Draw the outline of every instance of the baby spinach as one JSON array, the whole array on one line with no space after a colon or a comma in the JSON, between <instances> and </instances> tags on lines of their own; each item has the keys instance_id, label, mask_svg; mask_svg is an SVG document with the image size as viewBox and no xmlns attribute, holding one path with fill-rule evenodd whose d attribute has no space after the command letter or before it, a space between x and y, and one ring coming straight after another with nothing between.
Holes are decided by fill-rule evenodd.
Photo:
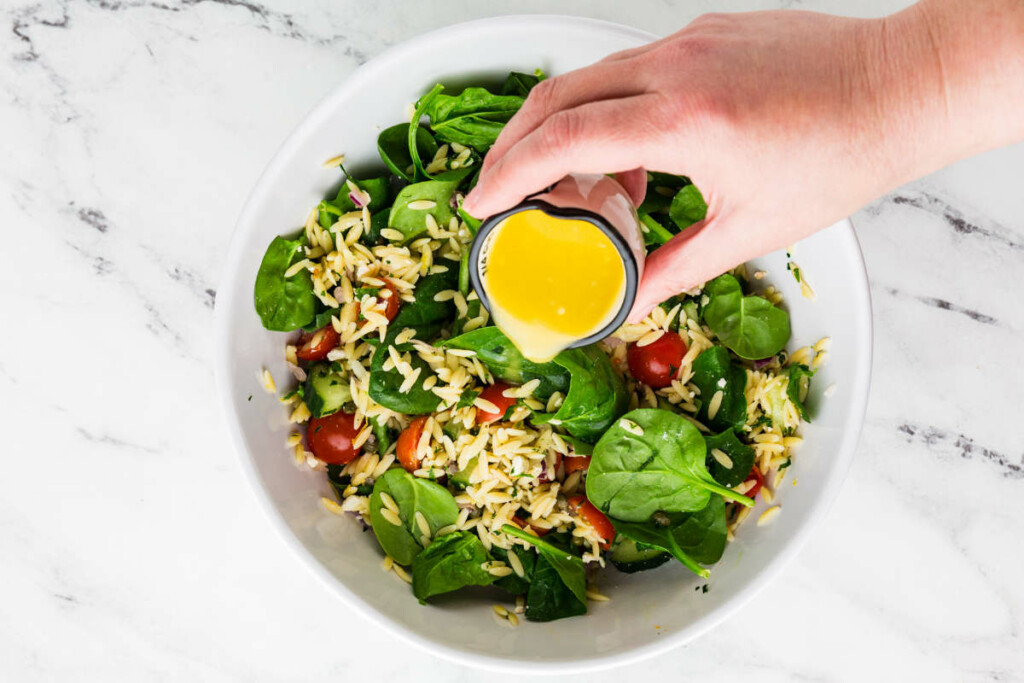
<instances>
[{"instance_id":1,"label":"baby spinach","mask_svg":"<svg viewBox=\"0 0 1024 683\"><path fill-rule=\"evenodd\" d=\"M637 212L640 219L642 232L644 236L645 245L660 245L669 241L674 235L657 220L649 214L644 212Z\"/></svg>"},{"instance_id":2,"label":"baby spinach","mask_svg":"<svg viewBox=\"0 0 1024 683\"><path fill-rule=\"evenodd\" d=\"M734 487L746 480L753 467L755 456L755 452L752 447L741 442L733 429L728 429L719 434L705 437L708 453L706 461L709 472L718 483L729 488ZM725 453L732 461L732 467L728 468L716 460L711 453L712 449L718 449Z\"/></svg>"},{"instance_id":3,"label":"baby spinach","mask_svg":"<svg viewBox=\"0 0 1024 683\"><path fill-rule=\"evenodd\" d=\"M434 180L429 180L408 185L401 190L396 197L388 218L388 227L397 230L403 234L405 242L409 242L426 233L426 215L431 215L440 227L445 228L455 213L450 201L458 186L471 169L459 169L448 172ZM430 209L412 209L409 205L418 201L429 201L434 203Z\"/></svg>"},{"instance_id":4,"label":"baby spinach","mask_svg":"<svg viewBox=\"0 0 1024 683\"><path fill-rule=\"evenodd\" d=\"M504 525L501 532L523 540L536 547L539 555L536 561L526 603L526 618L534 621L547 621L586 613L586 574L582 559L549 541L538 538L513 525Z\"/></svg>"},{"instance_id":5,"label":"baby spinach","mask_svg":"<svg viewBox=\"0 0 1024 683\"><path fill-rule=\"evenodd\" d=\"M719 346L713 346L700 354L693 362L693 384L700 389L701 404L697 415L698 419L714 431L743 427L746 421L747 405L745 390L747 377L744 369L732 363L728 350ZM722 399L714 418L708 418L708 408L715 394L722 391Z\"/></svg>"},{"instance_id":6,"label":"baby spinach","mask_svg":"<svg viewBox=\"0 0 1024 683\"><path fill-rule=\"evenodd\" d=\"M708 283L703 290L709 299L702 312L703 319L724 345L741 357L747 359L761 359L770 357L784 348L790 336L789 315L759 296L744 296L738 280L732 274L724 274Z\"/></svg>"},{"instance_id":7,"label":"baby spinach","mask_svg":"<svg viewBox=\"0 0 1024 683\"><path fill-rule=\"evenodd\" d=\"M546 399L555 391L566 392L570 385L570 373L561 366L553 362L539 364L525 359L508 338L495 326L476 329L445 341L443 345L448 347L475 351L478 358L496 377L510 383L521 384L533 379L540 379L540 384L534 394L537 398Z\"/></svg>"},{"instance_id":8,"label":"baby spinach","mask_svg":"<svg viewBox=\"0 0 1024 683\"><path fill-rule=\"evenodd\" d=\"M393 432L381 418L369 418L372 431L377 443L377 454L385 454L395 439Z\"/></svg>"},{"instance_id":9,"label":"baby spinach","mask_svg":"<svg viewBox=\"0 0 1024 683\"><path fill-rule=\"evenodd\" d=\"M644 200L637 210L650 214L667 212L675 195L684 187L692 183L687 177L657 172L649 171L648 176L647 189ZM671 229L675 231L674 223Z\"/></svg>"},{"instance_id":10,"label":"baby spinach","mask_svg":"<svg viewBox=\"0 0 1024 683\"><path fill-rule=\"evenodd\" d=\"M668 552L690 570L705 579L711 573L700 564L715 564L723 554L727 538L727 527L725 505L721 496L712 496L704 508L695 512L666 515L667 524L661 524L653 520L642 523L632 523L613 520L616 532L639 543L659 548Z\"/></svg>"},{"instance_id":11,"label":"baby spinach","mask_svg":"<svg viewBox=\"0 0 1024 683\"><path fill-rule=\"evenodd\" d=\"M407 130L407 148L413 163L414 171L412 180L419 180L431 178L425 169L419 146L421 120L431 102L444 88L442 84L437 84L417 102L415 109Z\"/></svg>"},{"instance_id":12,"label":"baby spinach","mask_svg":"<svg viewBox=\"0 0 1024 683\"><path fill-rule=\"evenodd\" d=\"M514 95L522 98L526 98L531 90L542 80L546 77L543 72L538 68L533 75L519 72L511 72L507 77L502 87L500 95Z\"/></svg>"},{"instance_id":13,"label":"baby spinach","mask_svg":"<svg viewBox=\"0 0 1024 683\"><path fill-rule=\"evenodd\" d=\"M805 365L799 364L788 367L787 372L788 376L787 391L787 396L797 409L802 419L807 422L811 421L808 408L806 404L811 380L816 371Z\"/></svg>"},{"instance_id":14,"label":"baby spinach","mask_svg":"<svg viewBox=\"0 0 1024 683\"><path fill-rule=\"evenodd\" d=\"M391 172L397 176L412 183L416 180L416 171L410 150L409 133L410 123L403 123L387 128L379 134L377 144L378 152L382 160ZM432 159L437 152L438 146L432 135L425 129L417 126L416 135L416 148L420 159Z\"/></svg>"},{"instance_id":15,"label":"baby spinach","mask_svg":"<svg viewBox=\"0 0 1024 683\"><path fill-rule=\"evenodd\" d=\"M515 95L496 95L481 87L468 87L457 95L434 94L424 105L424 113L430 118L430 125L436 138L449 143L458 143L484 153L493 145L504 126L523 104L525 98Z\"/></svg>"},{"instance_id":16,"label":"baby spinach","mask_svg":"<svg viewBox=\"0 0 1024 683\"><path fill-rule=\"evenodd\" d=\"M423 389L422 383L432 372L429 366L415 351L411 344L395 345L389 341L379 345L373 356L371 363L369 383L369 396L377 403L391 410L408 415L416 415L432 413L437 407L442 399L431 391ZM410 351L410 364L413 372L420 368L421 372L418 379L406 393L398 391L405 379L396 367L385 371L383 365L390 356L388 348L394 346L399 353Z\"/></svg>"},{"instance_id":17,"label":"baby spinach","mask_svg":"<svg viewBox=\"0 0 1024 683\"><path fill-rule=\"evenodd\" d=\"M330 324L333 316L337 316L340 312L340 308L332 308L330 309L324 308L317 312L313 320L302 327L305 332L314 332Z\"/></svg>"},{"instance_id":18,"label":"baby spinach","mask_svg":"<svg viewBox=\"0 0 1024 683\"><path fill-rule=\"evenodd\" d=\"M459 275L457 262L445 259L439 259L436 264L447 267L447 271L429 274L418 281L414 291L414 301L404 303L389 326L390 330L397 334L405 328L415 329L419 338L427 340L436 335L441 326L454 318L457 312L453 301L438 302L433 298L441 291L456 289Z\"/></svg>"},{"instance_id":19,"label":"baby spinach","mask_svg":"<svg viewBox=\"0 0 1024 683\"><path fill-rule=\"evenodd\" d=\"M254 305L265 329L275 331L292 331L300 328L314 320L318 300L313 292L311 274L305 269L286 279L284 274L298 257L302 257L304 244L302 238L292 240L279 236L274 238L266 250L256 277L254 289Z\"/></svg>"},{"instance_id":20,"label":"baby spinach","mask_svg":"<svg viewBox=\"0 0 1024 683\"><path fill-rule=\"evenodd\" d=\"M460 217L466 225L471 235L475 236L483 222L479 219L474 217L464 210L462 206L462 200L459 200L457 212ZM476 176L474 178L475 181Z\"/></svg>"},{"instance_id":21,"label":"baby spinach","mask_svg":"<svg viewBox=\"0 0 1024 683\"><path fill-rule=\"evenodd\" d=\"M381 235L381 231L388 226L390 214L390 206L372 214L369 228L360 239L361 242L370 246L374 246L385 242Z\"/></svg>"},{"instance_id":22,"label":"baby spinach","mask_svg":"<svg viewBox=\"0 0 1024 683\"><path fill-rule=\"evenodd\" d=\"M497 559L508 563L508 554L515 554L524 570L524 576L513 573L496 581L494 585L513 595L526 595L529 589L538 555L534 551L515 545L509 551L496 547L492 548L492 555Z\"/></svg>"},{"instance_id":23,"label":"baby spinach","mask_svg":"<svg viewBox=\"0 0 1024 683\"><path fill-rule=\"evenodd\" d=\"M552 415L538 415L533 419L537 424L555 419L573 436L587 442L595 442L628 407L629 397L622 380L612 367L608 356L594 344L582 348L568 349L558 354L552 362L567 370L570 376L569 390L559 410Z\"/></svg>"},{"instance_id":24,"label":"baby spinach","mask_svg":"<svg viewBox=\"0 0 1024 683\"><path fill-rule=\"evenodd\" d=\"M422 533L415 519L416 512L420 512L426 520L432 536L440 528L453 524L457 521L459 510L452 494L445 488L433 482L416 477L401 468L389 470L376 480L370 498L370 517L372 529L385 552L401 565L410 565L423 548L421 541ZM381 496L382 492L390 495L399 508L400 525L393 524L383 517L381 510L384 506Z\"/></svg>"},{"instance_id":25,"label":"baby spinach","mask_svg":"<svg viewBox=\"0 0 1024 683\"><path fill-rule=\"evenodd\" d=\"M466 586L479 586L488 585L496 581L497 577L484 569L484 564L491 560L477 534L464 531L457 531L437 538L412 560L412 593L422 602L432 596L453 591Z\"/></svg>"},{"instance_id":26,"label":"baby spinach","mask_svg":"<svg viewBox=\"0 0 1024 683\"><path fill-rule=\"evenodd\" d=\"M698 188L692 183L681 188L673 198L669 207L669 215L680 230L684 229L704 219L707 212L707 205Z\"/></svg>"},{"instance_id":27,"label":"baby spinach","mask_svg":"<svg viewBox=\"0 0 1024 683\"><path fill-rule=\"evenodd\" d=\"M704 439L693 424L678 414L660 409L636 409L624 415L599 440L594 449L586 483L586 495L592 503L612 518L627 522L647 522L655 512L673 513L697 511L706 506L709 499L716 493L748 506L754 505L751 500L718 484L706 470L706 447Z\"/></svg>"},{"instance_id":28,"label":"baby spinach","mask_svg":"<svg viewBox=\"0 0 1024 683\"><path fill-rule=\"evenodd\" d=\"M318 221L323 228L327 229L336 222L338 216L353 211L358 208L350 196L351 191L346 182L340 188L335 199L321 201L318 207ZM381 207L386 207L390 198L390 180L387 176L358 180L350 179L357 187L366 192L369 198L369 208L374 209Z\"/></svg>"}]
</instances>

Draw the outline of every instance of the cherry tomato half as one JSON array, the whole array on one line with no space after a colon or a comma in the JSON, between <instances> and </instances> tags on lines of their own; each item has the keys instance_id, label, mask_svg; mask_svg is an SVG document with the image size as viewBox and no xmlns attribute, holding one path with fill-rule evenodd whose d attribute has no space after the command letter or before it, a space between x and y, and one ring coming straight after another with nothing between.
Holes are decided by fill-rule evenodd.
<instances>
[{"instance_id":1,"label":"cherry tomato half","mask_svg":"<svg viewBox=\"0 0 1024 683\"><path fill-rule=\"evenodd\" d=\"M301 346L297 349L296 356L303 361L317 361L324 360L330 351L338 345L340 338L331 323L309 335L304 334L300 342Z\"/></svg>"},{"instance_id":2,"label":"cherry tomato half","mask_svg":"<svg viewBox=\"0 0 1024 683\"><path fill-rule=\"evenodd\" d=\"M686 345L681 336L674 332L666 331L659 339L645 346L639 346L634 343L629 345L627 352L627 361L630 372L636 379L653 388L661 388L670 385L680 366L687 349Z\"/></svg>"},{"instance_id":3,"label":"cherry tomato half","mask_svg":"<svg viewBox=\"0 0 1024 683\"><path fill-rule=\"evenodd\" d=\"M757 466L755 465L750 473L744 483L753 481L753 485L744 495L753 500L763 485L764 479Z\"/></svg>"},{"instance_id":4,"label":"cherry tomato half","mask_svg":"<svg viewBox=\"0 0 1024 683\"><path fill-rule=\"evenodd\" d=\"M567 476L573 472L578 471L585 471L589 469L591 460L591 456L566 456L564 460L565 474Z\"/></svg>"},{"instance_id":5,"label":"cherry tomato half","mask_svg":"<svg viewBox=\"0 0 1024 683\"><path fill-rule=\"evenodd\" d=\"M604 541L600 545L601 549L608 550L615 536L615 530L609 519L582 495L569 497L568 502L571 508L588 524L593 528Z\"/></svg>"},{"instance_id":6,"label":"cherry tomato half","mask_svg":"<svg viewBox=\"0 0 1024 683\"><path fill-rule=\"evenodd\" d=\"M478 397L492 403L497 407L499 412L490 412L477 407L477 424L483 424L493 422L502 418L509 407L513 405L517 399L505 396L504 392L511 387L503 382L498 381L484 389Z\"/></svg>"},{"instance_id":7,"label":"cherry tomato half","mask_svg":"<svg viewBox=\"0 0 1024 683\"><path fill-rule=\"evenodd\" d=\"M355 427L353 414L338 412L325 417L311 419L307 429L307 440L310 449L317 458L328 464L341 465L349 463L359 455L360 449L352 444L360 430Z\"/></svg>"},{"instance_id":8,"label":"cherry tomato half","mask_svg":"<svg viewBox=\"0 0 1024 683\"><path fill-rule=\"evenodd\" d=\"M402 305L402 301L397 290L393 285L389 279L385 279L385 288L390 292L390 296L386 298L386 307L384 313L389 322L394 319Z\"/></svg>"},{"instance_id":9,"label":"cherry tomato half","mask_svg":"<svg viewBox=\"0 0 1024 683\"><path fill-rule=\"evenodd\" d=\"M424 430L427 420L427 416L421 416L413 419L398 437L396 447L396 455L402 467L412 474L421 464L416 456L419 442Z\"/></svg>"}]
</instances>

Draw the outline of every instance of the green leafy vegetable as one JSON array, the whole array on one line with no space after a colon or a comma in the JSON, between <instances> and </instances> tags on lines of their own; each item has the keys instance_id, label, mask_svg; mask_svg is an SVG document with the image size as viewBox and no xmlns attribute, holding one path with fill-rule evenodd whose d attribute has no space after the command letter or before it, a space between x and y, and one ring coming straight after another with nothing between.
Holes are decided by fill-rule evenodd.
<instances>
[{"instance_id":1,"label":"green leafy vegetable","mask_svg":"<svg viewBox=\"0 0 1024 683\"><path fill-rule=\"evenodd\" d=\"M684 187L692 183L687 177L649 171L647 189L644 200L637 210L649 214L667 212L675 195Z\"/></svg>"},{"instance_id":2,"label":"green leafy vegetable","mask_svg":"<svg viewBox=\"0 0 1024 683\"><path fill-rule=\"evenodd\" d=\"M423 112L429 117L431 127L436 138L449 143L458 143L474 149L483 154L493 145L504 126L523 104L523 97L514 95L496 95L483 88L469 87L456 96L437 93L426 102Z\"/></svg>"},{"instance_id":3,"label":"green leafy vegetable","mask_svg":"<svg viewBox=\"0 0 1024 683\"><path fill-rule=\"evenodd\" d=\"M412 585L413 593L419 600L423 601L432 596L453 591L466 586L491 584L498 578L485 569L483 565L491 560L477 534L464 531L457 531L437 538L412 560Z\"/></svg>"},{"instance_id":4,"label":"green leafy vegetable","mask_svg":"<svg viewBox=\"0 0 1024 683\"><path fill-rule=\"evenodd\" d=\"M383 130L378 137L377 145L379 154L382 160L391 172L403 179L413 183L416 179L416 169L410 152L409 133L410 124L402 123ZM420 159L432 159L437 152L438 146L432 135L424 128L418 126L415 133L417 153Z\"/></svg>"},{"instance_id":5,"label":"green leafy vegetable","mask_svg":"<svg viewBox=\"0 0 1024 683\"><path fill-rule=\"evenodd\" d=\"M259 267L254 286L254 305L265 329L275 331L294 331L313 321L316 314L317 299L313 292L309 270L303 269L293 276L285 278L284 274L298 257L302 257L304 244L301 238L292 240L279 236L270 243Z\"/></svg>"},{"instance_id":6,"label":"green leafy vegetable","mask_svg":"<svg viewBox=\"0 0 1024 683\"><path fill-rule=\"evenodd\" d=\"M418 101L407 131L407 140L406 145L414 166L414 180L421 180L430 178L425 169L419 146L421 120L431 102L444 88L442 84L437 84Z\"/></svg>"},{"instance_id":7,"label":"green leafy vegetable","mask_svg":"<svg viewBox=\"0 0 1024 683\"><path fill-rule=\"evenodd\" d=\"M669 241L674 235L657 220L648 213L640 212L638 213L641 223L641 227L644 237L646 245L660 245Z\"/></svg>"},{"instance_id":8,"label":"green leafy vegetable","mask_svg":"<svg viewBox=\"0 0 1024 683\"><path fill-rule=\"evenodd\" d=\"M719 434L705 437L708 453L706 461L710 473L715 480L722 485L731 488L736 486L746 480L753 467L755 456L755 452L752 447L741 442L733 429L729 429ZM731 461L731 467L726 467L711 455L712 449L718 449L725 453Z\"/></svg>"},{"instance_id":9,"label":"green leafy vegetable","mask_svg":"<svg viewBox=\"0 0 1024 683\"><path fill-rule=\"evenodd\" d=\"M432 371L429 366L414 350L411 344L394 345L389 342L380 344L371 361L369 384L369 397L379 404L394 411L409 415L427 414L433 412L442 399L431 391L423 389L422 384ZM401 392L400 388L405 379L396 367L385 371L383 365L390 355L388 350L392 345L400 354L410 350L409 361L413 372L420 370L419 378L406 393Z\"/></svg>"},{"instance_id":10,"label":"green leafy vegetable","mask_svg":"<svg viewBox=\"0 0 1024 683\"><path fill-rule=\"evenodd\" d=\"M528 592L538 555L534 551L515 545L507 551L496 546L492 548L492 553L496 559L503 561L509 564L508 555L514 553L519 560L524 570L524 576L513 573L497 581L494 585L513 595L524 595Z\"/></svg>"},{"instance_id":11,"label":"green leafy vegetable","mask_svg":"<svg viewBox=\"0 0 1024 683\"><path fill-rule=\"evenodd\" d=\"M542 80L545 78L544 73L538 68L534 74L529 74L517 72L511 72L506 79L501 90L501 95L511 95L526 98L531 90Z\"/></svg>"},{"instance_id":12,"label":"green leafy vegetable","mask_svg":"<svg viewBox=\"0 0 1024 683\"><path fill-rule=\"evenodd\" d=\"M335 223L338 216L359 209L350 196L351 191L346 182L340 188L335 199L321 201L318 207L318 221L325 230ZM357 181L351 178L349 179L369 196L369 202L367 206L373 209L380 207L386 207L390 198L390 179L386 176Z\"/></svg>"},{"instance_id":13,"label":"green leafy vegetable","mask_svg":"<svg viewBox=\"0 0 1024 683\"><path fill-rule=\"evenodd\" d=\"M790 324L788 314L759 296L744 296L738 280L730 274L724 274L708 283L703 290L710 300L702 310L703 319L714 332L722 343L742 358L751 359L761 359L770 357L784 348L790 336Z\"/></svg>"},{"instance_id":14,"label":"green leafy vegetable","mask_svg":"<svg viewBox=\"0 0 1024 683\"><path fill-rule=\"evenodd\" d=\"M669 209L670 216L680 230L684 229L704 219L707 212L707 205L698 188L691 184L681 188L672 200Z\"/></svg>"},{"instance_id":15,"label":"green leafy vegetable","mask_svg":"<svg viewBox=\"0 0 1024 683\"><path fill-rule=\"evenodd\" d=\"M536 423L555 420L571 434L582 441L595 442L615 420L627 410L629 401L628 394L620 377L614 370L607 355L594 344L582 348L568 349L558 354L552 362L566 369L570 376L569 390L559 410L553 415L534 417Z\"/></svg>"},{"instance_id":16,"label":"green leafy vegetable","mask_svg":"<svg viewBox=\"0 0 1024 683\"><path fill-rule=\"evenodd\" d=\"M451 205L451 199L458 186L470 169L460 169L445 174L437 179L411 184L402 189L396 197L388 218L388 227L403 233L405 242L409 242L426 233L426 216L431 215L439 226L446 227L455 213ZM410 205L416 202L430 202L430 208L411 208Z\"/></svg>"},{"instance_id":17,"label":"green leafy vegetable","mask_svg":"<svg viewBox=\"0 0 1024 683\"><path fill-rule=\"evenodd\" d=\"M508 338L496 327L483 327L444 341L443 345L448 347L475 351L480 361L497 377L507 382L521 384L536 378L541 382L534 394L539 398L545 399L556 391L565 393L570 387L570 373L561 366L553 362L539 364L525 359Z\"/></svg>"},{"instance_id":18,"label":"green leafy vegetable","mask_svg":"<svg viewBox=\"0 0 1024 683\"><path fill-rule=\"evenodd\" d=\"M693 362L693 384L699 388L701 401L697 418L711 429L717 431L741 427L746 423L747 405L745 390L747 377L744 369L732 363L728 350L719 346L713 346L700 354ZM722 392L722 397L714 417L709 417L708 410L717 392Z\"/></svg>"},{"instance_id":19,"label":"green leafy vegetable","mask_svg":"<svg viewBox=\"0 0 1024 683\"><path fill-rule=\"evenodd\" d=\"M656 512L674 513L701 510L715 493L752 507L753 501L718 484L706 470L706 447L704 439L693 424L680 415L660 409L639 409L629 412L608 429L595 446L586 483L587 498L597 507L616 520L644 523Z\"/></svg>"},{"instance_id":20,"label":"green leafy vegetable","mask_svg":"<svg viewBox=\"0 0 1024 683\"><path fill-rule=\"evenodd\" d=\"M313 320L302 327L305 332L314 332L332 323L330 318L339 314L340 308L325 309L317 313Z\"/></svg>"},{"instance_id":21,"label":"green leafy vegetable","mask_svg":"<svg viewBox=\"0 0 1024 683\"><path fill-rule=\"evenodd\" d=\"M402 469L387 470L375 483L370 498L370 517L372 529L385 552L401 565L410 565L423 548L422 533L416 520L416 512L421 513L426 520L432 536L441 528L455 523L459 513L458 507L451 493L443 487L433 482L416 477ZM391 524L380 511L385 507L381 493L390 495L399 508L400 525Z\"/></svg>"},{"instance_id":22,"label":"green leafy vegetable","mask_svg":"<svg viewBox=\"0 0 1024 683\"><path fill-rule=\"evenodd\" d=\"M372 432L377 442L377 453L384 455L394 441L394 436L391 429L387 426L385 421L378 417L373 417L368 419L370 420Z\"/></svg>"},{"instance_id":23,"label":"green leafy vegetable","mask_svg":"<svg viewBox=\"0 0 1024 683\"><path fill-rule=\"evenodd\" d=\"M454 319L457 311L453 301L438 302L433 298L441 291L456 289L459 275L457 262L440 258L435 264L448 268L443 272L431 273L418 281L414 291L414 301L404 303L389 326L389 330L396 335L406 328L416 329L418 338L428 340L437 333L442 325Z\"/></svg>"},{"instance_id":24,"label":"green leafy vegetable","mask_svg":"<svg viewBox=\"0 0 1024 683\"><path fill-rule=\"evenodd\" d=\"M788 376L787 391L787 397L796 407L802 419L807 422L811 421L808 408L806 404L811 380L816 371L812 370L806 365L798 364L788 367L787 372Z\"/></svg>"},{"instance_id":25,"label":"green leafy vegetable","mask_svg":"<svg viewBox=\"0 0 1024 683\"><path fill-rule=\"evenodd\" d=\"M533 621L547 621L586 613L586 575L582 560L565 549L560 548L550 541L540 539L513 525L504 525L501 532L523 540L535 546L539 554L535 566L527 598L525 617Z\"/></svg>"},{"instance_id":26,"label":"green leafy vegetable","mask_svg":"<svg viewBox=\"0 0 1024 683\"><path fill-rule=\"evenodd\" d=\"M725 504L720 496L711 496L706 506L700 510L692 513L678 513L664 516L665 525L652 520L642 523L632 523L612 520L617 533L643 544L660 548L668 552L685 566L703 578L707 578L711 573L700 564L713 564L721 558L726 544L727 536Z\"/></svg>"}]
</instances>

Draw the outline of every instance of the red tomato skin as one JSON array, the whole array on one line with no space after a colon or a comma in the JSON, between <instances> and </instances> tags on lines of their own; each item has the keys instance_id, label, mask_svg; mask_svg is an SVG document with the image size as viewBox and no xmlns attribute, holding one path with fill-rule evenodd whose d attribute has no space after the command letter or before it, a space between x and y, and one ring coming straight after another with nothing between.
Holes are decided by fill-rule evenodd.
<instances>
[{"instance_id":1,"label":"red tomato skin","mask_svg":"<svg viewBox=\"0 0 1024 683\"><path fill-rule=\"evenodd\" d=\"M324 360L330 351L338 345L341 338L330 323L307 337L304 335L300 347L296 350L296 355L299 360L310 362Z\"/></svg>"},{"instance_id":2,"label":"red tomato skin","mask_svg":"<svg viewBox=\"0 0 1024 683\"><path fill-rule=\"evenodd\" d=\"M421 416L413 419L399 436L396 445L396 456L403 468L411 473L419 468L419 462L416 457L417 448L428 416Z\"/></svg>"},{"instance_id":3,"label":"red tomato skin","mask_svg":"<svg viewBox=\"0 0 1024 683\"><path fill-rule=\"evenodd\" d=\"M755 463L750 474L745 481L746 482L754 480L754 486L744 494L753 500L764 484L764 479Z\"/></svg>"},{"instance_id":4,"label":"red tomato skin","mask_svg":"<svg viewBox=\"0 0 1024 683\"><path fill-rule=\"evenodd\" d=\"M343 412L338 412L322 418L312 418L307 429L307 441L310 449L318 459L328 464L339 465L347 464L359 456L360 448L353 446L353 442L359 432L354 423L354 415Z\"/></svg>"},{"instance_id":5,"label":"red tomato skin","mask_svg":"<svg viewBox=\"0 0 1024 683\"><path fill-rule=\"evenodd\" d=\"M567 503L605 540L598 545L604 550L608 550L616 534L614 527L605 515L584 496L578 495L569 498Z\"/></svg>"},{"instance_id":6,"label":"red tomato skin","mask_svg":"<svg viewBox=\"0 0 1024 683\"><path fill-rule=\"evenodd\" d=\"M575 471L581 470L584 471L588 470L591 462L591 456L566 456L564 460L565 469L564 470L566 476Z\"/></svg>"},{"instance_id":7,"label":"red tomato skin","mask_svg":"<svg viewBox=\"0 0 1024 683\"><path fill-rule=\"evenodd\" d=\"M502 418L509 407L515 403L517 399L504 396L503 392L512 387L504 382L498 381L484 389L481 393L479 397L492 403L499 409L499 413L494 413L477 408L477 415L476 420L478 424L485 424L496 421Z\"/></svg>"},{"instance_id":8,"label":"red tomato skin","mask_svg":"<svg viewBox=\"0 0 1024 683\"><path fill-rule=\"evenodd\" d=\"M385 279L385 288L391 292L391 296L386 299L386 306L384 314L389 322L394 319L401 307L402 303L397 290L389 279Z\"/></svg>"},{"instance_id":9,"label":"red tomato skin","mask_svg":"<svg viewBox=\"0 0 1024 683\"><path fill-rule=\"evenodd\" d=\"M639 346L635 343L630 344L627 350L627 361L630 372L634 378L653 388L662 388L670 385L681 365L681 361L687 350L686 345L681 336L674 332L666 331L659 339L645 346Z\"/></svg>"}]
</instances>

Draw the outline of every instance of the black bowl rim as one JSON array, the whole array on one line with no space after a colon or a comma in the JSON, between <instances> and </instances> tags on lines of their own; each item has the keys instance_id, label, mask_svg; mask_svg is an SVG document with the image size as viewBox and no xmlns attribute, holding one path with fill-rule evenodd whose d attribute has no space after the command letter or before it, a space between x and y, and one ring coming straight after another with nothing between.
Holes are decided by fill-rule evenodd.
<instances>
[{"instance_id":1,"label":"black bowl rim","mask_svg":"<svg viewBox=\"0 0 1024 683\"><path fill-rule=\"evenodd\" d=\"M588 345L607 337L624 323L634 303L638 285L639 270L635 255L622 234L603 216L590 210L577 207L560 207L539 199L527 199L513 207L493 215L483 220L472 242L468 257L469 277L482 305L489 311L491 310L489 299L480 277L479 268L480 255L487 237L500 223L512 215L527 210L540 210L556 218L584 220L596 226L612 241L623 261L626 280L626 289L620 309L609 323L593 334L572 343L568 348L576 348Z\"/></svg>"}]
</instances>

